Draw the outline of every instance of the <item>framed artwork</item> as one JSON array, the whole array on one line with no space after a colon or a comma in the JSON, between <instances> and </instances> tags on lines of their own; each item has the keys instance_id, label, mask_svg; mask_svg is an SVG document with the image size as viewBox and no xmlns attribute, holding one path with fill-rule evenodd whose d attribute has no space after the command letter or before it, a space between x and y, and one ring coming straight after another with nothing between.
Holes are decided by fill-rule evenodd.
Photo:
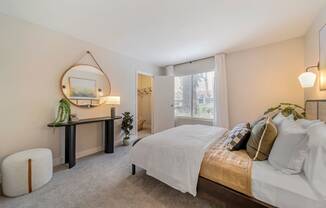
<instances>
[{"instance_id":1,"label":"framed artwork","mask_svg":"<svg viewBox=\"0 0 326 208\"><path fill-rule=\"evenodd\" d=\"M96 80L87 79L74 77L69 77L70 95L70 97L87 98L95 98L97 97L96 84Z\"/></svg>"},{"instance_id":2,"label":"framed artwork","mask_svg":"<svg viewBox=\"0 0 326 208\"><path fill-rule=\"evenodd\" d=\"M326 25L325 25L321 28L319 36L320 57L320 65L319 76L320 90L326 90Z\"/></svg>"}]
</instances>

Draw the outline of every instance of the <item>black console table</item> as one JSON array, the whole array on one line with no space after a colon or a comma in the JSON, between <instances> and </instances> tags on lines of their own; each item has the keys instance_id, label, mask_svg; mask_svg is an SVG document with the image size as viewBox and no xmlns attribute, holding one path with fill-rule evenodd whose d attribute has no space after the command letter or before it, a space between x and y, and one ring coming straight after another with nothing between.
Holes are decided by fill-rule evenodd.
<instances>
[{"instance_id":1,"label":"black console table","mask_svg":"<svg viewBox=\"0 0 326 208\"><path fill-rule=\"evenodd\" d=\"M114 118L110 117L103 117L87 119L82 119L78 121L71 121L64 123L57 124L51 123L48 124L48 127L65 127L65 163L68 163L69 167L70 168L74 167L76 163L76 126L78 125L97 122L104 122L105 126L104 145L104 152L107 153L113 153L114 151L114 120L120 119L123 117L119 116Z\"/></svg>"}]
</instances>

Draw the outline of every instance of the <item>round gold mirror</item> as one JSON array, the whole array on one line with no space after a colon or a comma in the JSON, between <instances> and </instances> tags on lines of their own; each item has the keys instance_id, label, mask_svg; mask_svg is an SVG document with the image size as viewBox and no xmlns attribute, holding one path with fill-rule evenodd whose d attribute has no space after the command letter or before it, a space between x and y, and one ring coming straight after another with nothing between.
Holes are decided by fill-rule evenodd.
<instances>
[{"instance_id":1,"label":"round gold mirror","mask_svg":"<svg viewBox=\"0 0 326 208\"><path fill-rule=\"evenodd\" d=\"M76 65L67 70L62 77L61 82L61 88L62 92L67 99L73 104L80 107L87 107L87 108L99 106L103 103L103 98L110 95L111 89L110 83L108 78L102 70L94 66L88 65Z\"/></svg>"}]
</instances>

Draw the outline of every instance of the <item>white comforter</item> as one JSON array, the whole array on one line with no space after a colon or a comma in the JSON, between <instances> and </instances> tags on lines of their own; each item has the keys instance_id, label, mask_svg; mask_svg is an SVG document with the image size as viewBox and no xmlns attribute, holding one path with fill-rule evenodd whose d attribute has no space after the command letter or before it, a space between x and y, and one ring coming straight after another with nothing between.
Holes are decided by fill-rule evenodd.
<instances>
[{"instance_id":1,"label":"white comforter","mask_svg":"<svg viewBox=\"0 0 326 208\"><path fill-rule=\"evenodd\" d=\"M131 163L145 169L147 174L184 193L188 192L194 196L196 196L196 188L202 160L205 152L209 146L211 144L218 139L220 139L227 130L227 129L216 127L200 125L184 125L155 134L142 139L131 149L130 153Z\"/></svg>"}]
</instances>

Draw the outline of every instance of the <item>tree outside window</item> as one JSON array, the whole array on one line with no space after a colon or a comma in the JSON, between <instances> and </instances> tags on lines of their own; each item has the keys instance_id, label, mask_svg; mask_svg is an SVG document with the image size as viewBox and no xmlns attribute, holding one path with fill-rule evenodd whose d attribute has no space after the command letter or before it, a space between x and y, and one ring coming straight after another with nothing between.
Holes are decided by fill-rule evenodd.
<instances>
[{"instance_id":1,"label":"tree outside window","mask_svg":"<svg viewBox=\"0 0 326 208\"><path fill-rule=\"evenodd\" d=\"M175 77L175 115L178 117L186 117L208 119L214 119L214 109L215 97L214 88L215 72L211 71L213 72L208 72L195 74L191 75Z\"/></svg>"}]
</instances>

